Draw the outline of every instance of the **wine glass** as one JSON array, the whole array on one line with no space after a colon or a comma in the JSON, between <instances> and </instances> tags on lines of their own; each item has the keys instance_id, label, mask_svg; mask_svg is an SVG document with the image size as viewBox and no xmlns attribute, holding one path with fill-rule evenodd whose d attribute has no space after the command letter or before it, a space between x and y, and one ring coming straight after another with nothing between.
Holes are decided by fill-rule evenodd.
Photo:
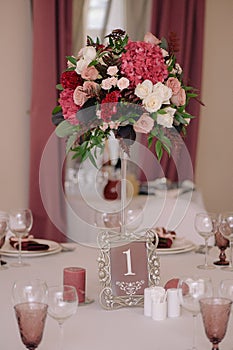
<instances>
[{"instance_id":1,"label":"wine glass","mask_svg":"<svg viewBox=\"0 0 233 350\"><path fill-rule=\"evenodd\" d=\"M200 299L200 307L201 313L206 335L212 344L212 350L217 350L219 349L218 345L224 337L226 333L230 314L232 301L230 299L218 297L212 297L210 298L206 298Z\"/></svg>"},{"instance_id":2,"label":"wine glass","mask_svg":"<svg viewBox=\"0 0 233 350\"><path fill-rule=\"evenodd\" d=\"M7 213L5 212L0 211L0 248L2 247L5 241L5 237L7 230L9 221L9 217ZM1 259L1 254L0 257L0 270L8 268L5 266L6 262Z\"/></svg>"},{"instance_id":3,"label":"wine glass","mask_svg":"<svg viewBox=\"0 0 233 350\"><path fill-rule=\"evenodd\" d=\"M43 335L44 328L47 315L47 296L48 292L46 283L44 281L37 279L33 280L26 280L16 281L13 286L12 292L12 296L14 305L14 309L20 333L21 339L23 343L27 349L32 350L36 349L41 342Z\"/></svg>"},{"instance_id":4,"label":"wine glass","mask_svg":"<svg viewBox=\"0 0 233 350\"><path fill-rule=\"evenodd\" d=\"M33 218L32 213L30 209L18 209L10 211L9 216L9 227L11 231L18 239L18 250L19 252L18 257L18 261L14 263L10 265L16 267L28 266L29 264L22 261L22 239L25 235L26 237L30 231L32 227L33 222Z\"/></svg>"},{"instance_id":5,"label":"wine glass","mask_svg":"<svg viewBox=\"0 0 233 350\"><path fill-rule=\"evenodd\" d=\"M200 307L199 302L200 298L212 296L213 292L213 288L212 284L211 279L207 277L191 276L185 276L187 277L180 278L177 285L179 298L182 307L186 310L192 313L193 319L193 343L191 349L196 350L196 322L197 316L200 311Z\"/></svg>"},{"instance_id":6,"label":"wine glass","mask_svg":"<svg viewBox=\"0 0 233 350\"><path fill-rule=\"evenodd\" d=\"M218 248L219 248L220 252L219 256L219 260L215 261L214 264L220 266L225 266L229 265L229 261L227 259L226 261L226 256L225 251L229 245L229 240L224 237L218 229L217 232L215 234L215 243Z\"/></svg>"},{"instance_id":7,"label":"wine glass","mask_svg":"<svg viewBox=\"0 0 233 350\"><path fill-rule=\"evenodd\" d=\"M115 232L120 232L122 227L122 213L121 211L111 212L101 212L96 210L95 215L95 222L96 226L102 229L110 229ZM135 231L141 224L143 220L143 210L142 208L138 206L139 207L134 206L136 207L130 207L125 209L124 212L124 216L126 233L135 232Z\"/></svg>"},{"instance_id":8,"label":"wine glass","mask_svg":"<svg viewBox=\"0 0 233 350\"><path fill-rule=\"evenodd\" d=\"M205 241L205 263L201 265L196 266L201 269L213 269L216 267L213 265L209 265L208 262L208 242L209 238L215 234L217 229L219 219L219 215L214 213L197 213L195 217L194 225L196 230L199 234L199 235L203 237Z\"/></svg>"},{"instance_id":9,"label":"wine glass","mask_svg":"<svg viewBox=\"0 0 233 350\"><path fill-rule=\"evenodd\" d=\"M224 279L220 281L218 290L220 297L227 298L233 301L233 279Z\"/></svg>"},{"instance_id":10,"label":"wine glass","mask_svg":"<svg viewBox=\"0 0 233 350\"><path fill-rule=\"evenodd\" d=\"M26 303L27 302L32 302L47 303L48 299L48 288L46 282L40 279L30 279L26 280L19 280L14 282L12 290L12 296L14 304Z\"/></svg>"},{"instance_id":11,"label":"wine glass","mask_svg":"<svg viewBox=\"0 0 233 350\"><path fill-rule=\"evenodd\" d=\"M230 252L229 265L225 267L222 267L222 269L230 271L233 271L233 212L228 212L220 214L220 219L219 230L224 237L229 240L230 250Z\"/></svg>"},{"instance_id":12,"label":"wine glass","mask_svg":"<svg viewBox=\"0 0 233 350\"><path fill-rule=\"evenodd\" d=\"M75 287L66 285L59 286L53 286L48 288L48 315L57 321L60 328L60 349L63 349L63 335L64 337L63 325L66 320L76 313L78 304L78 298L77 293Z\"/></svg>"}]
</instances>

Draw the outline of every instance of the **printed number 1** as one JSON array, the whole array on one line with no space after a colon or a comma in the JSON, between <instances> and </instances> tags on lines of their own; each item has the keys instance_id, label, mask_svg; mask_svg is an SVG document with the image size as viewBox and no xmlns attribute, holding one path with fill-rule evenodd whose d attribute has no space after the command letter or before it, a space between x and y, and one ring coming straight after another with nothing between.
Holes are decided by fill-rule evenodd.
<instances>
[{"instance_id":1,"label":"printed number 1","mask_svg":"<svg viewBox=\"0 0 233 350\"><path fill-rule=\"evenodd\" d=\"M127 273L124 274L125 276L130 275L134 275L136 274L132 272L131 259L131 253L129 248L128 250L123 252L123 254L126 254L127 262Z\"/></svg>"}]
</instances>

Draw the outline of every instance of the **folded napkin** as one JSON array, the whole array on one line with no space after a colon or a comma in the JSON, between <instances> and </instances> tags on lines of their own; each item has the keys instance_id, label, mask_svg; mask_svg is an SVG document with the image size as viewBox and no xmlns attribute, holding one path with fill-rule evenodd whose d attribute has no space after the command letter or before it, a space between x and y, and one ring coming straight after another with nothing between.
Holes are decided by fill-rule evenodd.
<instances>
[{"instance_id":1,"label":"folded napkin","mask_svg":"<svg viewBox=\"0 0 233 350\"><path fill-rule=\"evenodd\" d=\"M38 241L30 240L23 240L22 242L21 249L27 251L44 251L49 249L49 245L40 243L36 242ZM19 244L18 242L11 239L10 238L10 243L13 248L18 249L19 249Z\"/></svg>"},{"instance_id":2,"label":"folded napkin","mask_svg":"<svg viewBox=\"0 0 233 350\"><path fill-rule=\"evenodd\" d=\"M158 235L159 239L159 242L157 248L169 248L172 246L173 242L176 237L176 232L174 231L168 231L163 227L156 227L155 230Z\"/></svg>"}]
</instances>

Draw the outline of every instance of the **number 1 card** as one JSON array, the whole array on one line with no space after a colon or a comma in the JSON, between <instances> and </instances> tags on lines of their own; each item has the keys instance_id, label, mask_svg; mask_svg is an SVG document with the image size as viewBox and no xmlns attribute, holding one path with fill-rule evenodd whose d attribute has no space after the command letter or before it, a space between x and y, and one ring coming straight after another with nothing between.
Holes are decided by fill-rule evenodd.
<instances>
[{"instance_id":1,"label":"number 1 card","mask_svg":"<svg viewBox=\"0 0 233 350\"><path fill-rule=\"evenodd\" d=\"M130 236L124 236L110 232L101 232L98 238L100 249L100 254L98 260L99 279L102 287L100 295L100 304L107 309L114 309L126 306L143 306L144 298L144 289L149 286L158 285L160 278L159 260L156 253L157 239L156 234L153 230L149 230L142 234L130 234Z\"/></svg>"}]
</instances>

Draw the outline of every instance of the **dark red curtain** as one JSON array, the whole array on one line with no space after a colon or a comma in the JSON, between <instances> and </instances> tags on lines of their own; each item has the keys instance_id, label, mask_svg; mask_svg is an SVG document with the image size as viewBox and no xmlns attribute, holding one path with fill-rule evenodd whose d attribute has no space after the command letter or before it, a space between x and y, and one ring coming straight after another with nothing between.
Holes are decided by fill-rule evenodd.
<instances>
[{"instance_id":1,"label":"dark red curtain","mask_svg":"<svg viewBox=\"0 0 233 350\"><path fill-rule=\"evenodd\" d=\"M54 127L51 121L51 117L52 109L57 105L57 92L55 86L59 81L59 77L66 65L66 56L71 54L72 22L72 1L62 0L32 0L33 46L32 96L31 109L31 123L30 127L31 141L30 170L30 193L29 204L34 216L34 222L32 232L36 237L51 239L58 241L64 240L65 224L65 208L62 204L60 190L62 161L64 150L62 143L56 138L51 136L54 132ZM46 172L44 164L41 169L41 159L47 159ZM54 217L58 217L58 222L54 222Z\"/></svg>"},{"instance_id":2,"label":"dark red curtain","mask_svg":"<svg viewBox=\"0 0 233 350\"><path fill-rule=\"evenodd\" d=\"M184 71L184 80L185 84L195 87L201 92L202 63L203 57L204 31L205 0L152 0L152 12L151 31L156 37L160 38L164 37L167 38L171 33L175 33L179 41L179 51L176 55L177 59ZM177 165L179 168L179 173L185 178L191 178L195 169L195 165L197 145L200 105L196 100L192 100L186 110L197 118L191 122L187 129L187 136L184 140L191 159L191 163L192 167L188 167L185 163L182 149L173 155L176 159L176 167L173 160L165 152L161 162L162 169L158 166L154 166L154 171L150 171L151 175L151 180L164 174L169 180L177 181ZM150 165L145 163L145 169ZM145 137L142 142L146 144Z\"/></svg>"}]
</instances>

